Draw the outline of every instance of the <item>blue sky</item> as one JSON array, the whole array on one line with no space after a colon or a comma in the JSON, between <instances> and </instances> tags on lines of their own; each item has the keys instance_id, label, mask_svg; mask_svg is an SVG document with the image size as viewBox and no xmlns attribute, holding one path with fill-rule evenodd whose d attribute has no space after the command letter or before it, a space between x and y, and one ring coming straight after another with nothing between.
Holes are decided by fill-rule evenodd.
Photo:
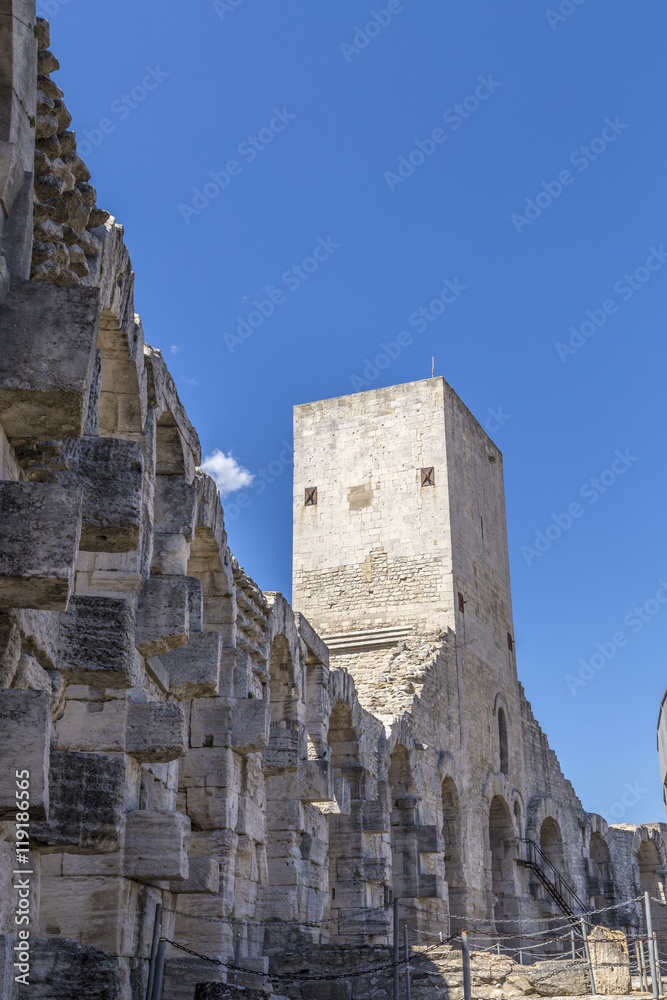
<instances>
[{"instance_id":1,"label":"blue sky","mask_svg":"<svg viewBox=\"0 0 667 1000\"><path fill-rule=\"evenodd\" d=\"M221 450L241 484L244 470L272 479L261 495L252 487L226 498L230 541L238 559L265 590L291 591L291 409L294 404L430 376L431 358L504 452L518 668L530 702L586 808L625 822L664 820L655 744L656 713L666 682L667 605L665 545L665 314L667 306L667 222L665 218L664 55L667 9L659 0L503 0L391 0L239 0L151 5L119 0L43 0L68 105L102 205L123 223L137 278L134 298L149 342L164 352L207 455ZM385 369L373 361L405 329L413 339ZM447 279L459 290L441 316L428 309Z\"/></svg>"}]
</instances>

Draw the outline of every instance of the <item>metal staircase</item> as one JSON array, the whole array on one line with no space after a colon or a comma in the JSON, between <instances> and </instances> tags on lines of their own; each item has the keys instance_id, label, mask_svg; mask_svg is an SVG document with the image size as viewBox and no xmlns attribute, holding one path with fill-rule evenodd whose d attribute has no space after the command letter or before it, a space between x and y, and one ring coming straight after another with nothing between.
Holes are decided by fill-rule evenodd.
<instances>
[{"instance_id":1,"label":"metal staircase","mask_svg":"<svg viewBox=\"0 0 667 1000\"><path fill-rule=\"evenodd\" d=\"M537 843L527 838L523 842L526 848L523 864L534 872L540 882L565 915L574 922L579 920L579 915L585 912L586 907L576 893L551 862L541 849Z\"/></svg>"}]
</instances>

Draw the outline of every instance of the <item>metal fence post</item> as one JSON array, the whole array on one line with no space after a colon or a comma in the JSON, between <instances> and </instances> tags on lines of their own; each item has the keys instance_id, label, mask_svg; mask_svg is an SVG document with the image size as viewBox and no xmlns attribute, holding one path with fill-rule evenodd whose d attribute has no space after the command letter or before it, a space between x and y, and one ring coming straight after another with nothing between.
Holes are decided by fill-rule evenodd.
<instances>
[{"instance_id":1,"label":"metal fence post","mask_svg":"<svg viewBox=\"0 0 667 1000\"><path fill-rule=\"evenodd\" d=\"M645 992L648 992L648 981L646 965L646 959L644 951L644 944L643 940L639 940L639 949L641 961L641 979L642 987Z\"/></svg>"},{"instance_id":2,"label":"metal fence post","mask_svg":"<svg viewBox=\"0 0 667 1000\"><path fill-rule=\"evenodd\" d=\"M396 897L393 901L393 994L394 1000L399 1000L399 939L398 916L398 900Z\"/></svg>"},{"instance_id":3,"label":"metal fence post","mask_svg":"<svg viewBox=\"0 0 667 1000\"><path fill-rule=\"evenodd\" d=\"M660 958L659 954L657 937L657 933L654 929L652 940L653 944L654 956L656 971L658 991L660 996L663 996Z\"/></svg>"},{"instance_id":4,"label":"metal fence post","mask_svg":"<svg viewBox=\"0 0 667 1000\"><path fill-rule=\"evenodd\" d=\"M411 1000L411 994L410 973L409 962L410 958L409 954L408 937L408 930L407 925L404 925L403 930L404 951L405 967L405 1000Z\"/></svg>"},{"instance_id":5,"label":"metal fence post","mask_svg":"<svg viewBox=\"0 0 667 1000\"><path fill-rule=\"evenodd\" d=\"M165 957L166 943L165 939L160 939L157 953L154 982L152 991L151 1000L160 1000L162 991L162 983Z\"/></svg>"},{"instance_id":6,"label":"metal fence post","mask_svg":"<svg viewBox=\"0 0 667 1000\"><path fill-rule=\"evenodd\" d=\"M471 987L470 964L470 956L468 938L468 931L461 931L462 954L463 974L463 980L464 1000L471 1000Z\"/></svg>"},{"instance_id":7,"label":"metal fence post","mask_svg":"<svg viewBox=\"0 0 667 1000\"><path fill-rule=\"evenodd\" d=\"M151 1000L155 973L155 966L160 930L162 904L157 902L155 913L154 924L149 964L147 987L146 994L146 1000Z\"/></svg>"},{"instance_id":8,"label":"metal fence post","mask_svg":"<svg viewBox=\"0 0 667 1000\"><path fill-rule=\"evenodd\" d=\"M653 949L653 933L650 903L650 895L647 890L644 895L647 935L647 942L652 985L653 1000L657 1000L659 995L655 961L655 957Z\"/></svg>"},{"instance_id":9,"label":"metal fence post","mask_svg":"<svg viewBox=\"0 0 667 1000\"><path fill-rule=\"evenodd\" d=\"M575 940L575 936L573 928L570 932L571 944L571 957L574 962L576 958Z\"/></svg>"},{"instance_id":10,"label":"metal fence post","mask_svg":"<svg viewBox=\"0 0 667 1000\"><path fill-rule=\"evenodd\" d=\"M590 955L590 951L588 943L587 931L585 919L582 917L581 922L582 934L584 942L584 947L586 959L588 967L592 994L596 996L596 989L593 968Z\"/></svg>"},{"instance_id":11,"label":"metal fence post","mask_svg":"<svg viewBox=\"0 0 667 1000\"><path fill-rule=\"evenodd\" d=\"M640 983L640 989L644 990L643 989L644 984L643 981L643 975L642 966L640 958L639 945L637 940L635 938L634 945L636 957L637 969L637 973Z\"/></svg>"}]
</instances>

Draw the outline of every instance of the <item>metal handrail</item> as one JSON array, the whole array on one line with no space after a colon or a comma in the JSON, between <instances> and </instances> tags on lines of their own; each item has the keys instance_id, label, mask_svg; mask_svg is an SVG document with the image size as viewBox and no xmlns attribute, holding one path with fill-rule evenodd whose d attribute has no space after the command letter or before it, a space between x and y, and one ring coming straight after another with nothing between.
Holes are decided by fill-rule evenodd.
<instances>
[{"instance_id":1,"label":"metal handrail","mask_svg":"<svg viewBox=\"0 0 667 1000\"><path fill-rule=\"evenodd\" d=\"M567 902L567 897L571 899L570 907L574 912L578 909L581 914L586 911L586 907L575 891L556 868L537 843L529 838L524 838L524 842L527 846L527 853L526 862L530 865L540 867L551 882L561 897Z\"/></svg>"}]
</instances>

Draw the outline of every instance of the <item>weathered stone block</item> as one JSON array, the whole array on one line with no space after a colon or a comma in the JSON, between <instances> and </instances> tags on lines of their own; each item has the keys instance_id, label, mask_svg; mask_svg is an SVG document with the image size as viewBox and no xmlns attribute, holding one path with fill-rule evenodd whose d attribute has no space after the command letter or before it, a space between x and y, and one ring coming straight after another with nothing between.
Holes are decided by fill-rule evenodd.
<instances>
[{"instance_id":1,"label":"weathered stone block","mask_svg":"<svg viewBox=\"0 0 667 1000\"><path fill-rule=\"evenodd\" d=\"M269 746L263 753L262 761L265 774L279 774L287 770L296 770L301 758L301 749L303 738L301 727L286 728L278 724L270 724Z\"/></svg>"},{"instance_id":2,"label":"weathered stone block","mask_svg":"<svg viewBox=\"0 0 667 1000\"><path fill-rule=\"evenodd\" d=\"M385 858L363 857L359 858L338 858L336 862L336 873L338 878L344 880L360 880L364 882L383 882L391 879L391 866Z\"/></svg>"},{"instance_id":3,"label":"weathered stone block","mask_svg":"<svg viewBox=\"0 0 667 1000\"><path fill-rule=\"evenodd\" d=\"M188 877L180 881L170 881L168 891L173 893L204 894L216 895L219 891L220 873L220 864L218 860L210 857L194 857L190 856L188 860L189 872Z\"/></svg>"},{"instance_id":4,"label":"weathered stone block","mask_svg":"<svg viewBox=\"0 0 667 1000\"><path fill-rule=\"evenodd\" d=\"M380 936L389 934L391 919L390 913L386 910L378 908L345 909L344 918L339 921L339 934L348 939L348 935L372 936Z\"/></svg>"},{"instance_id":5,"label":"weathered stone block","mask_svg":"<svg viewBox=\"0 0 667 1000\"><path fill-rule=\"evenodd\" d=\"M2 481L0 485L0 507L2 514L0 525L0 606L58 611L64 611L72 588L74 570L81 528L81 488L44 483Z\"/></svg>"},{"instance_id":6,"label":"weathered stone block","mask_svg":"<svg viewBox=\"0 0 667 1000\"><path fill-rule=\"evenodd\" d=\"M227 788L211 787L200 788L196 787L187 789L187 814L201 830L208 830L220 828L236 828L238 816L238 796L236 792Z\"/></svg>"},{"instance_id":7,"label":"weathered stone block","mask_svg":"<svg viewBox=\"0 0 667 1000\"><path fill-rule=\"evenodd\" d=\"M170 680L170 692L180 700L218 695L221 648L221 637L219 632L190 632L189 640L184 646L162 655L161 662L168 672Z\"/></svg>"},{"instance_id":8,"label":"weathered stone block","mask_svg":"<svg viewBox=\"0 0 667 1000\"><path fill-rule=\"evenodd\" d=\"M350 783L345 777L334 777L334 800L318 802L318 807L323 814L330 815L350 815L351 811L351 806Z\"/></svg>"},{"instance_id":9,"label":"weathered stone block","mask_svg":"<svg viewBox=\"0 0 667 1000\"><path fill-rule=\"evenodd\" d=\"M120 877L89 876L84 878L68 876L43 878L41 887L40 934L75 939L83 945L90 946L112 955L131 955L134 939L136 909L139 893L139 886L130 880Z\"/></svg>"},{"instance_id":10,"label":"weathered stone block","mask_svg":"<svg viewBox=\"0 0 667 1000\"><path fill-rule=\"evenodd\" d=\"M439 853L441 849L439 843L438 831L436 826L432 825L422 825L417 828L417 837L418 851L421 853Z\"/></svg>"},{"instance_id":11,"label":"weathered stone block","mask_svg":"<svg viewBox=\"0 0 667 1000\"><path fill-rule=\"evenodd\" d=\"M232 723L231 744L232 748L242 755L264 750L268 747L270 726L270 702L259 699L241 699L235 704L232 714Z\"/></svg>"},{"instance_id":12,"label":"weathered stone block","mask_svg":"<svg viewBox=\"0 0 667 1000\"><path fill-rule=\"evenodd\" d=\"M245 795L240 795L238 801L238 817L236 831L239 835L245 835L257 842L264 841L265 821L264 812L260 803L256 802L252 797Z\"/></svg>"},{"instance_id":13,"label":"weathered stone block","mask_svg":"<svg viewBox=\"0 0 667 1000\"><path fill-rule=\"evenodd\" d=\"M236 763L231 748L219 747L195 748L189 749L180 765L179 782L179 788L198 787L202 788L208 785L214 787L223 788L231 786L237 787L240 779L238 764L238 757Z\"/></svg>"},{"instance_id":14,"label":"weathered stone block","mask_svg":"<svg viewBox=\"0 0 667 1000\"><path fill-rule=\"evenodd\" d=\"M201 983L213 987L223 983L226 973L224 969L216 967L209 962L185 957L179 958L172 958L165 963L164 984L162 1000L189 1000L196 995L196 991ZM239 995L238 1000L242 1000L241 991L236 990ZM267 1000L266 994L262 1000Z\"/></svg>"},{"instance_id":15,"label":"weathered stone block","mask_svg":"<svg viewBox=\"0 0 667 1000\"><path fill-rule=\"evenodd\" d=\"M125 748L125 731L127 707L125 699L113 699L105 701L78 700L68 697L64 712L57 725L58 739L57 749L87 752L123 752Z\"/></svg>"},{"instance_id":16,"label":"weathered stone block","mask_svg":"<svg viewBox=\"0 0 667 1000\"><path fill-rule=\"evenodd\" d=\"M604 994L618 994L627 995L631 993L630 961L626 936L622 931L609 929L598 925L589 933L589 948L597 992Z\"/></svg>"},{"instance_id":17,"label":"weathered stone block","mask_svg":"<svg viewBox=\"0 0 667 1000\"><path fill-rule=\"evenodd\" d=\"M302 802L334 801L333 771L330 762L325 759L299 761L298 772L298 797Z\"/></svg>"},{"instance_id":18,"label":"weathered stone block","mask_svg":"<svg viewBox=\"0 0 667 1000\"><path fill-rule=\"evenodd\" d=\"M17 772L28 771L30 784L29 793L31 819L47 819L49 812L49 767L51 724L50 693L44 691L3 689L0 693L0 758L4 762L0 779L0 818L15 819L17 810Z\"/></svg>"},{"instance_id":19,"label":"weathered stone block","mask_svg":"<svg viewBox=\"0 0 667 1000\"><path fill-rule=\"evenodd\" d=\"M328 842L306 832L302 832L300 836L300 853L302 858L311 862L315 865L326 866L328 861Z\"/></svg>"},{"instance_id":20,"label":"weathered stone block","mask_svg":"<svg viewBox=\"0 0 667 1000\"><path fill-rule=\"evenodd\" d=\"M100 303L99 289L91 287L74 287L63 284L20 280L15 278L12 282L9 296L0 308L0 422L11 437L47 440L82 435L88 407L88 397L94 366Z\"/></svg>"},{"instance_id":21,"label":"weathered stone block","mask_svg":"<svg viewBox=\"0 0 667 1000\"><path fill-rule=\"evenodd\" d=\"M383 802L379 800L373 801L364 801L362 806L363 828L364 832L388 832L390 829L390 814L388 806Z\"/></svg>"},{"instance_id":22,"label":"weathered stone block","mask_svg":"<svg viewBox=\"0 0 667 1000\"><path fill-rule=\"evenodd\" d=\"M124 851L124 872L127 877L146 882L187 879L189 874L187 850L190 830L190 820L181 813L168 811L160 812L145 810L135 810L127 814L126 819Z\"/></svg>"},{"instance_id":23,"label":"weathered stone block","mask_svg":"<svg viewBox=\"0 0 667 1000\"><path fill-rule=\"evenodd\" d=\"M185 715L181 706L175 703L144 702L130 702L127 706L127 717L125 743L125 751L141 762L164 763L177 759L185 754L187 746L187 732Z\"/></svg>"},{"instance_id":24,"label":"weathered stone block","mask_svg":"<svg viewBox=\"0 0 667 1000\"><path fill-rule=\"evenodd\" d=\"M265 1000L266 994L263 990L248 988L239 989L230 984L225 984L211 980L207 982L200 982L197 984L194 996L194 1000ZM247 958L240 963L247 966Z\"/></svg>"},{"instance_id":25,"label":"weathered stone block","mask_svg":"<svg viewBox=\"0 0 667 1000\"><path fill-rule=\"evenodd\" d=\"M129 688L137 683L137 667L134 646L134 617L132 607L125 601L120 599L86 596L79 596L72 599L67 613L61 616L58 667L67 683L108 688Z\"/></svg>"},{"instance_id":26,"label":"weathered stone block","mask_svg":"<svg viewBox=\"0 0 667 1000\"><path fill-rule=\"evenodd\" d=\"M304 1000L351 1000L352 994L352 986L350 980L340 979L330 981L304 982L301 989L301 994Z\"/></svg>"},{"instance_id":27,"label":"weathered stone block","mask_svg":"<svg viewBox=\"0 0 667 1000\"><path fill-rule=\"evenodd\" d=\"M154 509L155 530L160 533L183 534L190 542L194 535L194 529L196 509L196 487L194 483L190 484L181 476L168 476L160 475L156 477L155 486Z\"/></svg>"},{"instance_id":28,"label":"weathered stone block","mask_svg":"<svg viewBox=\"0 0 667 1000\"><path fill-rule=\"evenodd\" d=\"M189 621L188 608L188 588L184 577L153 577L146 581L140 593L137 609L135 643L140 652L146 657L160 656L175 648L182 647L187 642Z\"/></svg>"},{"instance_id":29,"label":"weathered stone block","mask_svg":"<svg viewBox=\"0 0 667 1000\"><path fill-rule=\"evenodd\" d=\"M187 574L189 554L189 544L184 536L179 534L168 534L153 532L152 554L150 568L150 575L155 576L183 576Z\"/></svg>"},{"instance_id":30,"label":"weathered stone block","mask_svg":"<svg viewBox=\"0 0 667 1000\"><path fill-rule=\"evenodd\" d=\"M433 874L405 874L399 876L395 875L393 885L394 895L400 898L443 898L443 885L440 876Z\"/></svg>"},{"instance_id":31,"label":"weathered stone block","mask_svg":"<svg viewBox=\"0 0 667 1000\"><path fill-rule=\"evenodd\" d=\"M301 860L288 857L286 858L268 858L267 862L269 875L269 881L272 886L293 886L307 884L307 864Z\"/></svg>"},{"instance_id":32,"label":"weathered stone block","mask_svg":"<svg viewBox=\"0 0 667 1000\"><path fill-rule=\"evenodd\" d=\"M267 799L272 800L266 816L267 829L270 831L302 829L304 825L304 804L299 800L281 798L272 794L269 783L272 779L267 780Z\"/></svg>"},{"instance_id":33,"label":"weathered stone block","mask_svg":"<svg viewBox=\"0 0 667 1000\"><path fill-rule=\"evenodd\" d=\"M31 939L30 986L20 985L18 993L20 1000L117 1000L123 985L123 978L119 960L95 948L82 945L78 941L50 937Z\"/></svg>"},{"instance_id":34,"label":"weathered stone block","mask_svg":"<svg viewBox=\"0 0 667 1000\"><path fill-rule=\"evenodd\" d=\"M121 837L126 779L126 766L123 758L97 753L82 753L70 751L51 753L49 780L49 821L32 824L32 838L46 848L65 850L70 853L110 853L119 849Z\"/></svg>"},{"instance_id":35,"label":"weathered stone block","mask_svg":"<svg viewBox=\"0 0 667 1000\"><path fill-rule=\"evenodd\" d=\"M190 716L190 744L193 748L210 747L229 747L231 742L231 732L232 724L231 720L232 710L225 700L218 698L198 698L192 700Z\"/></svg>"},{"instance_id":36,"label":"weathered stone block","mask_svg":"<svg viewBox=\"0 0 667 1000\"><path fill-rule=\"evenodd\" d=\"M87 551L124 552L133 550L138 546L142 504L143 452L140 442L116 438L92 436L68 440L62 456L68 462L69 468L58 475L58 481L66 485L80 485L83 493L80 549Z\"/></svg>"}]
</instances>

